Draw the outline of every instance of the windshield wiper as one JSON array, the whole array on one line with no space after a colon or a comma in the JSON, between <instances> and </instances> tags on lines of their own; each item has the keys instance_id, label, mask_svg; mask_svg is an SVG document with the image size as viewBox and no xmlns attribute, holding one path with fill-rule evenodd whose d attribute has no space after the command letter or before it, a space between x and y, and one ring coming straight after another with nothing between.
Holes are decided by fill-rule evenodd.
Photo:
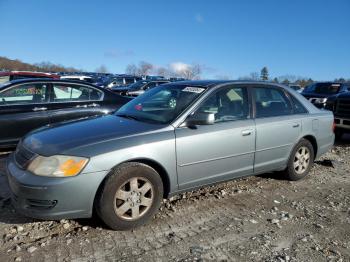
<instances>
[{"instance_id":1,"label":"windshield wiper","mask_svg":"<svg viewBox=\"0 0 350 262\"><path fill-rule=\"evenodd\" d=\"M137 120L135 121L139 121L141 120L137 117L132 115L124 114L116 114L116 116L125 118L130 119Z\"/></svg>"}]
</instances>

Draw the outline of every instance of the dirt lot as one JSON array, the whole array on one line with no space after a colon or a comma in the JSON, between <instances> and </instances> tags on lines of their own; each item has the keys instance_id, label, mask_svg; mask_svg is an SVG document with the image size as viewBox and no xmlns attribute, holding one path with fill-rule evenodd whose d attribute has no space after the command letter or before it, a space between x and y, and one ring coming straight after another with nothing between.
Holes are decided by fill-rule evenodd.
<instances>
[{"instance_id":1,"label":"dirt lot","mask_svg":"<svg viewBox=\"0 0 350 262\"><path fill-rule=\"evenodd\" d=\"M316 163L307 179L297 182L290 182L279 179L279 174L270 174L238 180L182 195L179 198L164 202L160 212L150 224L131 232L114 232L107 229L96 219L87 220L37 221L20 216L12 209L8 196L5 176L0 175L0 261L177 261L209 260L221 261L350 261L350 135Z\"/></svg>"}]
</instances>

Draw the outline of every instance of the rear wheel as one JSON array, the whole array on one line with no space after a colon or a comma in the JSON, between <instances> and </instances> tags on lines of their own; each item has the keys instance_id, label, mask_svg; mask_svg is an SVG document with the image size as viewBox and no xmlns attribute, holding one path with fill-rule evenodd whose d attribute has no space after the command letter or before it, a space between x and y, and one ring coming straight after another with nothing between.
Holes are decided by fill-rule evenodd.
<instances>
[{"instance_id":1,"label":"rear wheel","mask_svg":"<svg viewBox=\"0 0 350 262\"><path fill-rule=\"evenodd\" d=\"M287 168L286 169L284 173L285 173L287 179L295 181L304 178L309 172L313 164L314 160L314 152L312 144L307 140L305 139L301 139L297 145L294 148L289 159Z\"/></svg>"},{"instance_id":2,"label":"rear wheel","mask_svg":"<svg viewBox=\"0 0 350 262\"><path fill-rule=\"evenodd\" d=\"M161 203L163 195L163 188L162 181L158 173L151 167L141 163L126 163L117 168L113 172L104 182L96 200L96 210L99 216L106 224L106 225L115 230L128 230L144 224L156 213Z\"/></svg>"}]
</instances>

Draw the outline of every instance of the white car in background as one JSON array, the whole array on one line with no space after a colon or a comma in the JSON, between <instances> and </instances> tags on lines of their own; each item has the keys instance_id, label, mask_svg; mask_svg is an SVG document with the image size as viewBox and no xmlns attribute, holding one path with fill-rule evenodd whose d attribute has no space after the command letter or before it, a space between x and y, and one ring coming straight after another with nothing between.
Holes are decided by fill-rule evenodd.
<instances>
[{"instance_id":1,"label":"white car in background","mask_svg":"<svg viewBox=\"0 0 350 262\"><path fill-rule=\"evenodd\" d=\"M295 84L292 84L288 86L296 91L296 92L300 93L305 89L303 88L299 85Z\"/></svg>"},{"instance_id":2,"label":"white car in background","mask_svg":"<svg viewBox=\"0 0 350 262\"><path fill-rule=\"evenodd\" d=\"M59 77L62 79L69 80L73 80L84 81L92 84L96 82L96 79L93 78L89 76L79 75L67 75Z\"/></svg>"}]
</instances>

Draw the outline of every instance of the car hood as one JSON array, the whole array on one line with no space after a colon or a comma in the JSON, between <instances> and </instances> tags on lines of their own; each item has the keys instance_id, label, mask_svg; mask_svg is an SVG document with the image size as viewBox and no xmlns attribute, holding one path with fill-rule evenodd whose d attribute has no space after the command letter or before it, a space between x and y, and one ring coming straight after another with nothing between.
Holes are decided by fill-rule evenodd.
<instances>
[{"instance_id":1,"label":"car hood","mask_svg":"<svg viewBox=\"0 0 350 262\"><path fill-rule=\"evenodd\" d=\"M89 119L61 124L50 127L41 128L29 134L23 139L22 144L28 149L40 155L47 156L62 154L66 151L79 147L115 139L123 138L154 131L163 128L164 125L149 124L144 122L124 118L113 115L108 115Z\"/></svg>"}]
</instances>

